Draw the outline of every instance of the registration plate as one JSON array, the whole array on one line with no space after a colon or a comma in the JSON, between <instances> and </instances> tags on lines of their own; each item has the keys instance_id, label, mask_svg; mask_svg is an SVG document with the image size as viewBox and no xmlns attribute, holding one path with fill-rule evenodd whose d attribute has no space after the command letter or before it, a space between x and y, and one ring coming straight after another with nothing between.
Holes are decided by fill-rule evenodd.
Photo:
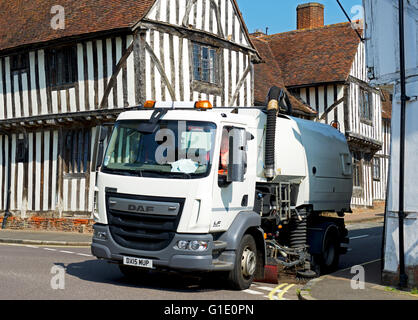
<instances>
[{"instance_id":1,"label":"registration plate","mask_svg":"<svg viewBox=\"0 0 418 320\"><path fill-rule=\"evenodd\" d=\"M148 268L152 269L153 267L153 261L149 259L145 259L132 257L123 257L123 264L126 265L138 267L143 268Z\"/></svg>"}]
</instances>

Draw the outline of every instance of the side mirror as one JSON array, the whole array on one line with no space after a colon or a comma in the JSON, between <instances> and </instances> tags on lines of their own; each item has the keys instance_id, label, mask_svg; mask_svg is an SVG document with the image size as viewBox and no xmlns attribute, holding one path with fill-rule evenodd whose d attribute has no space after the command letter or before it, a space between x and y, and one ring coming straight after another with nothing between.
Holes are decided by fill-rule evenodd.
<instances>
[{"instance_id":1,"label":"side mirror","mask_svg":"<svg viewBox=\"0 0 418 320\"><path fill-rule=\"evenodd\" d=\"M109 128L105 126L101 126L98 128L99 132L98 150L96 162L95 167L97 172L102 163L104 155L104 142L107 138L109 130Z\"/></svg>"},{"instance_id":2,"label":"side mirror","mask_svg":"<svg viewBox=\"0 0 418 320\"><path fill-rule=\"evenodd\" d=\"M238 128L233 128L229 133L229 147L230 145L229 156L228 172L227 181L229 182L243 182L247 168L247 144L248 136L246 130Z\"/></svg>"}]
</instances>

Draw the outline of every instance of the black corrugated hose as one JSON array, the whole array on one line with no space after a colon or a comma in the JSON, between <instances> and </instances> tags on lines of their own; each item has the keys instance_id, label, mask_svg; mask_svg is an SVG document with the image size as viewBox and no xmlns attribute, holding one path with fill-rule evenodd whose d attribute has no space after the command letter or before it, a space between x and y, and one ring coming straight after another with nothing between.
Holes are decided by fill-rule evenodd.
<instances>
[{"instance_id":1,"label":"black corrugated hose","mask_svg":"<svg viewBox=\"0 0 418 320\"><path fill-rule=\"evenodd\" d=\"M277 115L280 110L279 108L285 109L287 113L291 113L291 106L290 102L283 89L273 86L269 91L267 98L267 120L266 131L265 154L265 175L267 179L273 179L275 175L274 173L275 161L275 143L276 129ZM283 104L283 98L286 101L287 107Z\"/></svg>"}]
</instances>

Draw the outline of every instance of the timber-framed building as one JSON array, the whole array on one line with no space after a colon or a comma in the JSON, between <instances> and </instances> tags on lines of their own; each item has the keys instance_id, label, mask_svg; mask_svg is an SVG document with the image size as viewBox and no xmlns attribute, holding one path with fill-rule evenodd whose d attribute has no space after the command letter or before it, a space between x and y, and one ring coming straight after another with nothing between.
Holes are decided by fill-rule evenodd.
<instances>
[{"instance_id":1,"label":"timber-framed building","mask_svg":"<svg viewBox=\"0 0 418 320\"><path fill-rule=\"evenodd\" d=\"M113 121L123 110L140 105L146 100L181 101L209 100L216 106L253 105L253 63L260 59L251 42L243 19L235 0L98 0L60 1L61 7L53 11L54 1L45 0L23 1L10 1L0 0L0 212L9 209L13 216L24 219L35 215L54 218L73 217L91 217L94 200L95 170L94 165L97 157L98 125Z\"/></svg>"}]
</instances>

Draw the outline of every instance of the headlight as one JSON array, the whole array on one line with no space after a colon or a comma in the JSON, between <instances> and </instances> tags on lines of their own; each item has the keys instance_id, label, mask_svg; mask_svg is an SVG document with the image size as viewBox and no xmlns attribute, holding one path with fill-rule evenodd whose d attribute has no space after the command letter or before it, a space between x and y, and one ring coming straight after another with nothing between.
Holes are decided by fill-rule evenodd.
<instances>
[{"instance_id":1,"label":"headlight","mask_svg":"<svg viewBox=\"0 0 418 320\"><path fill-rule=\"evenodd\" d=\"M190 251L194 251L201 252L205 251L208 249L209 243L206 241L191 240L189 241L185 240L181 240L173 247L178 250Z\"/></svg>"},{"instance_id":2,"label":"headlight","mask_svg":"<svg viewBox=\"0 0 418 320\"><path fill-rule=\"evenodd\" d=\"M208 243L204 241L191 241L189 245L189 249L195 251L205 251L208 247Z\"/></svg>"},{"instance_id":3,"label":"headlight","mask_svg":"<svg viewBox=\"0 0 418 320\"><path fill-rule=\"evenodd\" d=\"M178 249L183 250L187 250L189 246L189 242L184 240L180 240L182 241L178 241L177 246Z\"/></svg>"},{"instance_id":4,"label":"headlight","mask_svg":"<svg viewBox=\"0 0 418 320\"><path fill-rule=\"evenodd\" d=\"M100 231L96 230L94 230L93 237L93 238L101 240L107 240L107 233L105 232Z\"/></svg>"}]
</instances>

